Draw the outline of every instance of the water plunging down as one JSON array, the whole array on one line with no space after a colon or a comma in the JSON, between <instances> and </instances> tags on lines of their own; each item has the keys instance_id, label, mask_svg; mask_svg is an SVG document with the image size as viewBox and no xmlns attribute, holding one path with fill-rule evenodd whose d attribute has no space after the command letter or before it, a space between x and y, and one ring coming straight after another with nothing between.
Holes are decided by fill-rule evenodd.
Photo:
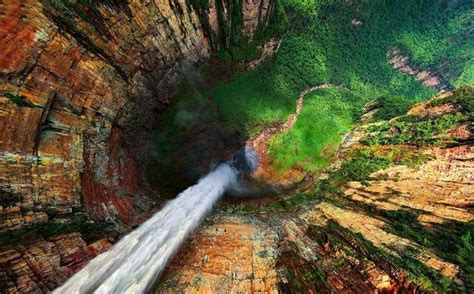
<instances>
[{"instance_id":1,"label":"water plunging down","mask_svg":"<svg viewBox=\"0 0 474 294\"><path fill-rule=\"evenodd\" d=\"M222 164L203 178L195 185L187 189L181 193L161 210L135 230L124 237L107 252L100 255L91 261L80 271L73 276L62 286L53 293L142 293L149 289L166 265L171 256L176 252L180 245L191 232L197 227L219 198L226 190L237 184L237 174L243 170L247 172L255 169L259 162L255 157L256 151L247 147L243 151L246 171L241 166L242 159L240 155L234 157L233 161Z\"/></svg>"}]
</instances>

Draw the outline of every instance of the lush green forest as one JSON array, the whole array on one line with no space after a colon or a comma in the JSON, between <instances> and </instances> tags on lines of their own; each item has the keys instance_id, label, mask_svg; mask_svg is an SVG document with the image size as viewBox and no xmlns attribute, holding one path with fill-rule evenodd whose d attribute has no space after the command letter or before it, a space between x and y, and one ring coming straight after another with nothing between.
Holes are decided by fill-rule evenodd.
<instances>
[{"instance_id":1,"label":"lush green forest","mask_svg":"<svg viewBox=\"0 0 474 294\"><path fill-rule=\"evenodd\" d=\"M283 0L280 4L285 12L284 20L287 24L280 49L272 61L256 70L235 75L229 80L202 92L196 90L181 93L175 105L164 118L158 141L164 146L176 136L183 136L182 121L171 118L184 109L191 114L197 105L210 102L216 106L187 122L186 128L200 120L212 116L219 119L223 128L251 137L271 122L284 120L295 111L296 98L303 89L325 83L343 86L338 89L322 90L306 95L302 112L294 128L287 133L278 136L271 141L269 150L278 171L283 172L297 163L307 170L326 165L331 154L335 150L343 135L358 119L365 103L383 96L387 104L392 96L396 101L407 100L402 108L406 109L411 103L434 96L435 90L423 86L412 77L394 69L388 63L387 50L396 45L418 68L429 68L454 88L464 84L473 84L474 43L470 39L473 23L474 6L471 1L423 1L415 0L399 1ZM219 58L227 61L225 54L220 54ZM156 158L165 157L159 151Z\"/></svg>"}]
</instances>

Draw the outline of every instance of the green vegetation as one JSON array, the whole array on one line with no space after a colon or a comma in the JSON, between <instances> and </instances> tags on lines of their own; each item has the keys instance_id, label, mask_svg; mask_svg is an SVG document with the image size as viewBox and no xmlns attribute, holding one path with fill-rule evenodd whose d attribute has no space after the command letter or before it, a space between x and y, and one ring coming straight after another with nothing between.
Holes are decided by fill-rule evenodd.
<instances>
[{"instance_id":1,"label":"green vegetation","mask_svg":"<svg viewBox=\"0 0 474 294\"><path fill-rule=\"evenodd\" d=\"M459 242L457 256L456 254L457 261L461 266L468 276L469 281L474 281L474 240L472 240L472 235L474 234L474 230L472 229L464 234L461 238L461 244ZM473 227L471 222L471 228Z\"/></svg>"},{"instance_id":2,"label":"green vegetation","mask_svg":"<svg viewBox=\"0 0 474 294\"><path fill-rule=\"evenodd\" d=\"M180 107L195 118L192 124L211 115L219 118L222 127L240 134L242 138L248 138L277 121L282 121L295 111L296 98L303 89L326 83L344 86L340 89L329 89L307 95L299 120L291 131L276 137L270 143L269 150L277 171L282 172L292 167L312 170L326 166L343 135L359 117L363 105L377 97L383 107L375 119L386 119L403 113L410 104L434 96L434 91L419 84L414 78L393 69L387 62L387 52L391 46L397 46L418 65L439 71L442 63L447 73L444 77L454 84L462 77L465 83L474 46L466 37L470 23L469 14L474 8L468 1L459 1L458 5L429 1L352 1L350 5L346 1L324 0L284 0L278 8L281 14L285 11L288 24L280 49L271 63L253 71L239 74L221 84L199 93L199 101L205 101L212 106L209 111L195 111L191 106L196 99L196 95L183 93L179 98ZM254 48L239 45L237 38L234 44L237 51L233 53L220 52L220 57L227 61L250 60L256 55ZM159 130L168 134L157 141L156 146L167 145L166 140L171 140L183 130L193 126L168 126L166 121ZM274 23L273 31L281 31L281 27ZM353 19L362 21L361 25L352 24ZM271 34L261 33L263 40ZM158 156L167 157L166 151Z\"/></svg>"},{"instance_id":3,"label":"green vegetation","mask_svg":"<svg viewBox=\"0 0 474 294\"><path fill-rule=\"evenodd\" d=\"M219 27L217 34L210 25L209 14L209 1L203 0L189 0L188 3L193 9L198 11L199 18L204 28L204 32L210 41L211 47L217 52L216 57L226 62L248 62L260 57L261 51L258 47L271 38L282 35L287 24L284 12L281 6L277 4L274 8L270 6L269 10L271 14L268 23L263 21L259 24L256 32L251 40L243 36L242 32L243 20L243 0L220 0L215 2L215 8L217 12L217 23Z\"/></svg>"},{"instance_id":4,"label":"green vegetation","mask_svg":"<svg viewBox=\"0 0 474 294\"><path fill-rule=\"evenodd\" d=\"M346 183L352 181L365 181L370 180L370 174L387 167L394 161L390 156L382 156L369 149L365 150L357 150L357 151L349 156L343 163L339 169L331 171L326 179L322 180L317 183L316 189L327 195L333 194L339 192L340 188L345 186Z\"/></svg>"},{"instance_id":5,"label":"green vegetation","mask_svg":"<svg viewBox=\"0 0 474 294\"><path fill-rule=\"evenodd\" d=\"M378 156L372 152L368 150L361 150L358 155L348 162L344 162L340 169L333 176L338 179L343 179L347 181L363 181L369 178L369 175L379 170L388 167L392 161L388 158Z\"/></svg>"},{"instance_id":6,"label":"green vegetation","mask_svg":"<svg viewBox=\"0 0 474 294\"><path fill-rule=\"evenodd\" d=\"M439 99L431 101L428 105L433 107L442 105L452 103L462 106L461 112L462 112L469 116L469 119L472 119L474 115L474 87L467 86L463 86L455 91L453 95L443 99Z\"/></svg>"},{"instance_id":7,"label":"green vegetation","mask_svg":"<svg viewBox=\"0 0 474 294\"><path fill-rule=\"evenodd\" d=\"M395 269L402 268L410 281L418 285L422 291L434 291L444 293L450 293L455 290L454 283L450 280L418 260L414 248L406 248L405 252L400 252L399 255L392 254L376 246L359 233L355 233L333 221L328 221L326 226L310 226L306 233L308 237L320 244L331 243L331 251L338 253L331 256L335 259L330 263L326 260L322 263L305 261L298 254L298 247L289 243L290 249L280 254L276 266L284 269L284 273L288 280L288 289L302 292L315 286L317 290L325 292L327 286L326 273L332 273L336 271L340 274L351 276L351 272L354 268L354 264L348 261L347 255L359 260L361 265L369 260L388 273L396 274ZM331 263L331 267L326 266Z\"/></svg>"},{"instance_id":8,"label":"green vegetation","mask_svg":"<svg viewBox=\"0 0 474 294\"><path fill-rule=\"evenodd\" d=\"M405 114L414 103L414 101L407 98L403 96L382 96L378 98L377 97L376 101L378 109L374 116L374 120L388 120L395 117L400 116Z\"/></svg>"},{"instance_id":9,"label":"green vegetation","mask_svg":"<svg viewBox=\"0 0 474 294\"><path fill-rule=\"evenodd\" d=\"M452 83L456 87L467 86L474 87L474 60L472 60L457 80Z\"/></svg>"},{"instance_id":10,"label":"green vegetation","mask_svg":"<svg viewBox=\"0 0 474 294\"><path fill-rule=\"evenodd\" d=\"M376 151L369 149L358 149L347 155L341 166L329 172L328 176L321 180L310 190L279 201L272 205L273 209L280 210L305 209L316 201L326 201L340 207L347 207L363 209L368 213L387 220L387 232L403 237L431 250L438 256L448 261L459 264L470 280L473 276L472 258L474 250L471 237L474 233L474 222L467 223L451 222L435 225L429 228L420 224L417 219L421 212L413 209L403 209L395 211L389 211L378 209L376 205L357 202L345 197L342 192L349 181L359 181L363 183L374 179L370 175L393 164L409 163L414 165L419 164L428 159L426 156L415 151L395 149ZM382 261L387 262L405 271L410 279L425 290L446 292L453 291L454 287L453 281L430 268L418 260L419 249L410 247L400 251L398 256L389 253L374 245L360 234L356 234L330 221L327 227L319 230L329 230L326 238L330 239L333 246L344 246L346 240L356 239L348 244L359 244L355 247L351 247L350 254L356 255L360 258L367 257L378 264ZM397 190L392 194L399 194ZM345 236L341 239L337 236Z\"/></svg>"},{"instance_id":11,"label":"green vegetation","mask_svg":"<svg viewBox=\"0 0 474 294\"><path fill-rule=\"evenodd\" d=\"M396 145L407 144L420 146L425 145L442 144L446 143L445 133L450 129L464 122L472 122L474 115L474 88L470 87L463 87L453 92L454 94L445 98L433 100L428 103L428 106L435 107L450 103L461 107L460 111L454 113L450 113L437 117L428 116L424 117L414 116L404 116L392 122L386 122L381 125L374 125L367 131L372 132L364 142L368 146L381 145L387 145L391 144Z\"/></svg>"},{"instance_id":12,"label":"green vegetation","mask_svg":"<svg viewBox=\"0 0 474 294\"><path fill-rule=\"evenodd\" d=\"M276 161L276 168L280 171L284 171L290 168L295 164L304 169L309 170L326 166L335 152L343 134L349 130L351 126L358 118L361 114L363 105L361 97L348 90L333 88L306 95L303 108L297 122L290 131L273 139L270 144L269 153Z\"/></svg>"},{"instance_id":13,"label":"green vegetation","mask_svg":"<svg viewBox=\"0 0 474 294\"><path fill-rule=\"evenodd\" d=\"M389 211L378 208L375 204L355 201L343 193L344 189L349 181L358 181L365 185L369 181L384 178L384 174L371 177L373 173L393 165L402 164L413 167L428 161L430 157L420 152L396 146L390 148L365 147L348 152L340 167L331 171L310 190L279 201L272 205L275 210L303 209L317 201L325 201L337 206L349 209L364 210L369 214L387 220L385 230L390 233L412 241L420 246L409 246L403 249L395 249L400 256L393 255L375 246L360 234L356 234L329 221L329 230L345 235L344 239L354 237L358 240L350 244L362 244L364 248L355 247L356 251L362 250L361 255L376 262L382 260L404 270L410 279L425 290L432 291L449 292L457 290L452 280L429 267L418 260L421 250L429 250L444 260L455 264L459 264L468 281L474 281L474 270L473 263L474 247L471 239L474 234L474 222L465 223L452 221L426 226L418 222L418 217L425 212L407 207L396 211ZM458 90L453 95L446 98L429 102L429 106L437 106L449 103L454 103L462 106L462 111L443 115L439 117L418 117L406 116L392 122L373 127L368 131L378 133L371 136L369 141L372 145L405 144L415 144L419 146L435 144L444 131L472 118L472 88L465 87ZM378 201L389 201L391 196L402 193L395 190ZM331 244L343 245L345 240L332 240Z\"/></svg>"},{"instance_id":14,"label":"green vegetation","mask_svg":"<svg viewBox=\"0 0 474 294\"><path fill-rule=\"evenodd\" d=\"M24 96L20 96L7 92L8 93L4 93L3 96L11 100L12 102L21 107L28 107L32 108L39 107L28 100Z\"/></svg>"},{"instance_id":15,"label":"green vegetation","mask_svg":"<svg viewBox=\"0 0 474 294\"><path fill-rule=\"evenodd\" d=\"M297 211L306 208L311 205L319 202L324 199L321 194L315 193L312 191L310 192L300 193L294 194L287 198L281 199L271 205L271 209L278 211Z\"/></svg>"},{"instance_id":16,"label":"green vegetation","mask_svg":"<svg viewBox=\"0 0 474 294\"><path fill-rule=\"evenodd\" d=\"M472 262L472 253L474 253L474 247L471 241L471 237L474 233L474 222L462 223L453 221L438 225L434 225L432 229L428 229L419 223L417 219L419 213L406 210L401 210L397 211L380 211L379 214L388 219L390 225L387 229L388 232L392 233L411 240L425 247L434 249L437 256L454 263L459 263L463 271L474 281L474 270Z\"/></svg>"},{"instance_id":17,"label":"green vegetation","mask_svg":"<svg viewBox=\"0 0 474 294\"><path fill-rule=\"evenodd\" d=\"M323 200L330 202L337 206L344 207L348 205L338 200L338 196L342 196L341 192L349 181L358 181L364 184L371 180L376 180L383 176L378 176L372 179L371 174L388 167L392 165L406 165L410 167L415 167L428 161L431 157L426 155L419 151L409 150L404 150L395 148L379 151L368 149L358 149L347 155L340 167L330 171L325 179L320 179L312 188L307 191L295 194L289 197L280 200L272 204L271 208L280 211L297 211L308 207ZM400 192L393 191L394 195Z\"/></svg>"},{"instance_id":18,"label":"green vegetation","mask_svg":"<svg viewBox=\"0 0 474 294\"><path fill-rule=\"evenodd\" d=\"M342 83L359 98L359 102L366 102L373 96L406 96L412 101L418 101L433 94L430 90L421 88L412 78L391 69L388 65L385 55L389 46L398 45L419 65L436 67L443 59L455 60L458 68L464 68L464 63L469 62L472 52L465 51L465 47L472 48L472 44L456 35L457 45L447 44L446 39L461 31L465 34L466 19L465 12L451 7L446 8L439 4L414 1L394 1L390 3L383 1L353 1L351 6L346 3L330 1L321 1L317 4L313 1L284 1L283 4L289 15L291 31L285 38L272 70L275 76L279 74L292 81L298 89L326 81L336 84ZM332 131L330 136L322 132L307 132L298 136L284 135L272 142L273 155L279 168L285 169L309 157L294 157L294 144L311 146L314 142L318 142L310 155L316 161L310 167L317 166L323 159L317 155L322 150L318 145L330 145L340 140L340 132ZM375 118L380 119L403 113L408 107L410 103L401 99L383 99L387 106L397 106L396 110L392 108L386 108ZM434 48L442 47L452 53L452 57L438 53ZM445 23L453 24L458 21L456 30L448 31ZM357 26L351 24L352 19L359 19L363 21L363 25ZM329 112L325 114L329 121L334 114ZM327 97L327 102L332 104L332 97ZM355 105L353 101L346 101L347 105ZM292 141L295 137L305 139ZM414 37L418 42L410 42ZM320 103L323 110L325 104ZM463 52L454 52L458 49ZM437 45L431 50L433 44Z\"/></svg>"},{"instance_id":19,"label":"green vegetation","mask_svg":"<svg viewBox=\"0 0 474 294\"><path fill-rule=\"evenodd\" d=\"M340 194L342 188L350 181L360 181L365 182L370 180L370 174L387 167L391 164L399 162L405 158L416 157L408 152L403 153L404 155L401 159L394 155L394 153L383 156L378 154L371 150L359 150L349 155L340 168L330 171L326 178L318 181L313 188L305 192L295 194L290 197L281 200L271 205L274 210L298 210L306 208L312 204L319 202L324 199L326 201L331 201L338 206L344 206L344 204L338 202L335 198L330 198Z\"/></svg>"},{"instance_id":20,"label":"green vegetation","mask_svg":"<svg viewBox=\"0 0 474 294\"><path fill-rule=\"evenodd\" d=\"M424 117L406 116L393 122L387 122L379 126L372 126L368 131L374 132L363 143L370 146L379 145L399 145L404 144L420 146L427 145L432 145L438 143L442 143L446 131L467 120L466 116L458 112L456 113L451 113L438 117Z\"/></svg>"},{"instance_id":21,"label":"green vegetation","mask_svg":"<svg viewBox=\"0 0 474 294\"><path fill-rule=\"evenodd\" d=\"M410 280L419 285L425 290L430 291L440 291L444 293L453 291L453 281L430 268L417 259L412 252L413 248L407 248L407 250L399 256L396 256L387 252L376 246L359 233L354 233L332 221L328 223L327 229L336 234L341 234L345 236L345 239L354 239L352 244L358 244L355 251L363 257L367 257L377 264L381 261L387 261L399 268L404 269Z\"/></svg>"},{"instance_id":22,"label":"green vegetation","mask_svg":"<svg viewBox=\"0 0 474 294\"><path fill-rule=\"evenodd\" d=\"M5 245L10 245L18 243L23 243L30 239L33 239L38 236L42 236L47 238L62 234L77 232L81 233L86 242L91 242L99 239L103 237L105 232L110 228L111 224L109 223L98 223L92 221L83 215L77 215L65 221L57 220L50 221L43 225L39 225L29 228L25 228L17 230L0 233L0 244Z\"/></svg>"},{"instance_id":23,"label":"green vegetation","mask_svg":"<svg viewBox=\"0 0 474 294\"><path fill-rule=\"evenodd\" d=\"M295 110L297 92L291 90L290 86L282 81L282 83L275 82L274 86L279 89L279 93L273 93L272 88L268 88L266 82L258 77L265 70L258 70L253 72L243 73L234 78L231 83L219 85L208 91L204 97L208 97L216 105L218 113L224 121L226 125L242 132L249 137L265 127L265 123L280 120L285 120L290 113ZM267 96L277 94L272 99Z\"/></svg>"}]
</instances>

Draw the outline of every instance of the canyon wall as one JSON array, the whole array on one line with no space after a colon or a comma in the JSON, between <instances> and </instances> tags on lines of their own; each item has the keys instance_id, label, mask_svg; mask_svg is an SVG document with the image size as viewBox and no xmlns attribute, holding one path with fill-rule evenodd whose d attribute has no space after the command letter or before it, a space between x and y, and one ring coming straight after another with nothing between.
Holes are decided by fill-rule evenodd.
<instances>
[{"instance_id":1,"label":"canyon wall","mask_svg":"<svg viewBox=\"0 0 474 294\"><path fill-rule=\"evenodd\" d=\"M231 2L210 0L209 5L198 7L184 0L165 0L101 1L91 1L88 6L79 1L37 0L18 1L2 0L0 7L0 202L2 243L12 242L15 235L46 226L64 225L80 216L88 222L105 220L129 228L143 219L143 213L150 209L154 201L140 175L140 160L146 160L146 154L139 154L140 142L133 139L151 128L158 113L170 103L183 73L189 66L204 62L219 50L227 50L230 44L226 40L237 38L244 43L266 49L265 42L275 43L275 39L267 35L256 42L253 36L261 36L275 15L275 2L270 0ZM21 291L22 274L33 271L36 278L41 270L30 262L23 262L28 269L17 272L11 270L12 263L19 264L10 258L1 258L2 268L11 268L1 272L2 288ZM46 284L31 278L25 289L52 289L65 279L52 279ZM55 271L64 272L68 258L56 257L46 252L30 258L54 258ZM54 247L56 241L34 240L41 246ZM16 247L0 251L19 254L28 249ZM67 269L67 276L74 272Z\"/></svg>"},{"instance_id":2,"label":"canyon wall","mask_svg":"<svg viewBox=\"0 0 474 294\"><path fill-rule=\"evenodd\" d=\"M21 2L5 1L1 4L1 82L0 183L2 193L21 198L19 206L9 207L1 229L14 228L46 221L45 207L65 211L85 203L94 216L114 218L118 215L124 222L132 222L137 203L132 199L141 193L134 155L124 145L124 134L132 124L134 133L148 126L158 110L166 106L175 91L180 75L186 65L204 61L214 52L199 18L216 19L215 2L201 16L186 1L132 1L127 4L108 4L91 8L78 5L65 6L66 1L25 1ZM244 3L241 7L244 21L241 27L242 35L250 38L260 25L270 16L273 5L267 1ZM212 34L216 34L221 27L216 23L211 23Z\"/></svg>"}]
</instances>

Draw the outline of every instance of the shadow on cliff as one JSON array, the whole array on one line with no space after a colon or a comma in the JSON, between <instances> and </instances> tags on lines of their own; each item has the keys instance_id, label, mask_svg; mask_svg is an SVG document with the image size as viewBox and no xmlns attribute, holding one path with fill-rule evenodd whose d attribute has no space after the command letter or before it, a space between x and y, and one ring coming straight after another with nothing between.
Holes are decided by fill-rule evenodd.
<instances>
[{"instance_id":1,"label":"shadow on cliff","mask_svg":"<svg viewBox=\"0 0 474 294\"><path fill-rule=\"evenodd\" d=\"M147 176L150 186L166 198L172 198L191 185L221 162L231 159L233 154L243 147L248 138L245 131L240 126L232 125L223 117L219 113L218 106L211 97L204 95L206 91L222 81L226 81L240 69L215 60L198 68L188 67L178 93L171 99L169 107L165 110L156 110L157 126L149 140L145 142L147 151L150 155L146 171Z\"/></svg>"},{"instance_id":2,"label":"shadow on cliff","mask_svg":"<svg viewBox=\"0 0 474 294\"><path fill-rule=\"evenodd\" d=\"M344 208L364 213L368 215L374 216L386 222L384 230L388 233L410 240L425 250L427 250L446 260L455 264L459 264L462 271L460 278L466 282L470 290L474 285L474 269L472 265L474 261L474 247L472 244L472 237L474 234L474 221L465 222L447 219L440 223L431 223L427 225L420 222L419 217L423 215L433 215L433 213L420 209L415 209L407 207L397 210L387 210L381 209L374 204L368 204L358 201L350 199L342 199L338 198L346 204ZM412 266L411 270L420 269L427 270L427 268L417 260L412 260L410 266ZM440 280L442 276L434 276L433 280ZM410 254L408 250L403 254ZM407 259L410 256L402 256Z\"/></svg>"}]
</instances>

